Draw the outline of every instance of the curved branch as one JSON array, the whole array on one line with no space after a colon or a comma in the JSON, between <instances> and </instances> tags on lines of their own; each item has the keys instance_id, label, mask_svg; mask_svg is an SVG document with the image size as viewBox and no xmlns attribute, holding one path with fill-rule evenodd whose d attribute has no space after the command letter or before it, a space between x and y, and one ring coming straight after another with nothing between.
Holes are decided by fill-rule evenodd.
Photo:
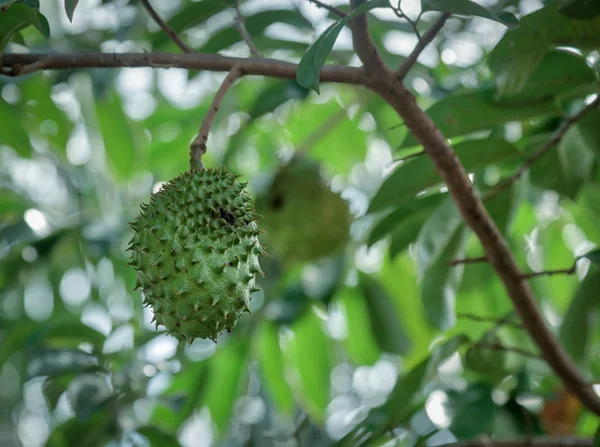
<instances>
[{"instance_id":1,"label":"curved branch","mask_svg":"<svg viewBox=\"0 0 600 447\"><path fill-rule=\"evenodd\" d=\"M178 54L155 52L153 53L85 53L63 54L31 53L16 53L0 55L1 65L4 68L12 71L6 75L19 76L40 70L54 70L96 68L143 67L166 68L180 68L194 70L223 71L230 71L234 65L239 65L245 75L259 75L287 79L296 79L297 64L290 63L268 58L244 58L228 57L215 54L197 53ZM321 82L333 82L360 85L364 85L366 81L364 70L359 68L331 65L326 65L321 72L320 78Z\"/></svg>"},{"instance_id":2,"label":"curved branch","mask_svg":"<svg viewBox=\"0 0 600 447\"><path fill-rule=\"evenodd\" d=\"M561 141L569 129L586 115L593 109L600 106L600 94L597 94L596 98L584 107L577 113L564 121L561 125L549 139L526 159L520 167L509 177L498 184L486 194L484 195L483 199L486 200L492 197L511 186L537 161Z\"/></svg>"},{"instance_id":3,"label":"curved branch","mask_svg":"<svg viewBox=\"0 0 600 447\"><path fill-rule=\"evenodd\" d=\"M243 75L242 71L239 65L235 65L223 81L215 95L207 113L202 123L198 133L190 145L190 165L191 169L205 169L201 158L206 152L206 145L211 127L222 102L226 95L237 79Z\"/></svg>"},{"instance_id":4,"label":"curved branch","mask_svg":"<svg viewBox=\"0 0 600 447\"><path fill-rule=\"evenodd\" d=\"M367 14L363 13L351 20L349 24L352 31L354 49L362 62L367 72L388 71L369 33L368 27ZM351 7L354 9L361 5L366 0L351 0Z\"/></svg>"},{"instance_id":5,"label":"curved branch","mask_svg":"<svg viewBox=\"0 0 600 447\"><path fill-rule=\"evenodd\" d=\"M425 33L419 40L416 46L406 59L401 64L396 72L396 76L400 79L403 79L414 65L422 52L426 47L435 37L443 27L447 19L452 15L449 13L444 13Z\"/></svg>"},{"instance_id":6,"label":"curved branch","mask_svg":"<svg viewBox=\"0 0 600 447\"><path fill-rule=\"evenodd\" d=\"M447 186L452 197L465 221L478 237L485 251L487 259L494 268L502 281L522 322L549 365L573 393L578 396L584 405L593 412L600 415L600 397L588 386L587 382L553 334L547 327L531 290L519 268L505 240L486 210L481 199L477 196L466 172L456 155L432 120L416 103L411 94L401 82L389 73L371 77L370 87L391 105L404 121L410 131L421 144Z\"/></svg>"},{"instance_id":7,"label":"curved branch","mask_svg":"<svg viewBox=\"0 0 600 447\"><path fill-rule=\"evenodd\" d=\"M151 5L148 0L140 0L143 6L151 17L168 36L183 52L188 53L194 52L193 50L183 42L176 32L164 21L159 16Z\"/></svg>"}]
</instances>

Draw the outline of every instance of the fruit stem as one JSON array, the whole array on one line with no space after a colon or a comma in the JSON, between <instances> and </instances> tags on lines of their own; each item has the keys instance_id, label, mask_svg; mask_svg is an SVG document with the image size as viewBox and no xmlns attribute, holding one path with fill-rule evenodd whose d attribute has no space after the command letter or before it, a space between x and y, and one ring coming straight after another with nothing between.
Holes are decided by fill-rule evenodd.
<instances>
[{"instance_id":1,"label":"fruit stem","mask_svg":"<svg viewBox=\"0 0 600 447\"><path fill-rule=\"evenodd\" d=\"M223 81L215 95L208 111L202 122L201 126L198 133L195 137L190 145L190 166L192 170L196 169L203 170L204 168L202 157L207 151L206 145L211 127L214 121L216 115L225 96L228 91L233 85L237 79L241 77L243 73L240 65L236 64L231 69L229 73Z\"/></svg>"}]
</instances>

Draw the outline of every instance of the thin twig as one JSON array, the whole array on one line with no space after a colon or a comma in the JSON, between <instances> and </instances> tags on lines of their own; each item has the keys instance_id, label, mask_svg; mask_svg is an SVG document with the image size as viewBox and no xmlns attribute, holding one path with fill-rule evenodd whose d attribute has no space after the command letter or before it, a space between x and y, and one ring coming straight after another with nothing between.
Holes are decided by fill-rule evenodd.
<instances>
[{"instance_id":1,"label":"thin twig","mask_svg":"<svg viewBox=\"0 0 600 447\"><path fill-rule=\"evenodd\" d=\"M236 0L235 5L236 16L235 26L238 32L249 48L252 55L258 57L262 57L262 54L259 52L246 28L244 18L240 10L240 0Z\"/></svg>"},{"instance_id":2,"label":"thin twig","mask_svg":"<svg viewBox=\"0 0 600 447\"><path fill-rule=\"evenodd\" d=\"M163 21L150 4L148 0L140 0L143 6L151 17L168 36L184 53L189 53L193 52L193 50L183 42L175 31L164 21Z\"/></svg>"},{"instance_id":3,"label":"thin twig","mask_svg":"<svg viewBox=\"0 0 600 447\"><path fill-rule=\"evenodd\" d=\"M400 65L395 74L398 79L403 79L417 61L418 58L427 45L431 42L443 27L446 21L450 16L452 14L444 13L423 35L411 53Z\"/></svg>"},{"instance_id":4,"label":"thin twig","mask_svg":"<svg viewBox=\"0 0 600 447\"><path fill-rule=\"evenodd\" d=\"M471 264L478 263L487 262L488 260L486 256L480 256L482 257L471 258L455 259L448 262L449 266L454 266L464 264Z\"/></svg>"},{"instance_id":5,"label":"thin twig","mask_svg":"<svg viewBox=\"0 0 600 447\"><path fill-rule=\"evenodd\" d=\"M343 11L336 7L327 4L319 0L308 0L309 2L314 4L315 5L320 8L323 8L331 12L340 17L345 17L346 15Z\"/></svg>"},{"instance_id":6,"label":"thin twig","mask_svg":"<svg viewBox=\"0 0 600 447\"><path fill-rule=\"evenodd\" d=\"M578 258L573 265L569 268L564 269L548 270L523 274L523 279L529 279L541 276L549 276L553 275L562 274L570 275L576 273L577 262Z\"/></svg>"},{"instance_id":7,"label":"thin twig","mask_svg":"<svg viewBox=\"0 0 600 447\"><path fill-rule=\"evenodd\" d=\"M414 32L418 39L419 40L421 40L421 35L417 27L417 24L420 18L420 13L419 15L415 21L411 20L403 11L401 7L401 0L399 0L397 8L392 8L393 12L395 13L397 17L401 19L405 19L411 26L412 27Z\"/></svg>"},{"instance_id":8,"label":"thin twig","mask_svg":"<svg viewBox=\"0 0 600 447\"><path fill-rule=\"evenodd\" d=\"M411 159L416 158L422 156L426 154L425 151L422 150L422 151L411 154L401 158L395 159L392 160L392 164L393 163L405 162Z\"/></svg>"},{"instance_id":9,"label":"thin twig","mask_svg":"<svg viewBox=\"0 0 600 447\"><path fill-rule=\"evenodd\" d=\"M469 313L458 313L457 316L458 318L462 318L470 320L477 322L482 322L493 323L510 326L521 329L523 329L523 325L517 322L510 320L508 320L504 317L499 318L495 317L491 317L481 316ZM512 316L512 311L510 315Z\"/></svg>"},{"instance_id":10,"label":"thin twig","mask_svg":"<svg viewBox=\"0 0 600 447\"><path fill-rule=\"evenodd\" d=\"M206 151L206 144L211 127L216 115L225 96L228 91L233 85L237 79L243 75L242 69L239 65L235 65L223 81L215 95L208 111L202 123L198 133L190 145L190 165L192 169L204 169L202 157Z\"/></svg>"},{"instance_id":11,"label":"thin twig","mask_svg":"<svg viewBox=\"0 0 600 447\"><path fill-rule=\"evenodd\" d=\"M570 128L585 116L589 112L600 105L600 94L598 94L594 100L584 107L577 113L571 117L565 120L549 139L523 162L523 163L512 175L501 182L483 196L483 200L487 200L502 191L508 188L523 176L524 173L537 161L550 150L560 142Z\"/></svg>"},{"instance_id":12,"label":"thin twig","mask_svg":"<svg viewBox=\"0 0 600 447\"><path fill-rule=\"evenodd\" d=\"M521 348L512 346L505 346L499 343L483 343L479 342L473 345L472 349L486 349L499 351L512 352L524 356L537 359L543 359L543 357L531 352Z\"/></svg>"}]
</instances>

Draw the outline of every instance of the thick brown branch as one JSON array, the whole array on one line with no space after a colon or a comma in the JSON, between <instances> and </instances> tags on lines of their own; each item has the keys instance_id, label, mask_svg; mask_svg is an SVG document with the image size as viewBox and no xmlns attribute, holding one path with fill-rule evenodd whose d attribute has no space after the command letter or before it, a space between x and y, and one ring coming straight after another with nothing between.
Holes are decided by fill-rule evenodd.
<instances>
[{"instance_id":1,"label":"thick brown branch","mask_svg":"<svg viewBox=\"0 0 600 447\"><path fill-rule=\"evenodd\" d=\"M148 0L140 0L143 6L151 17L168 36L184 53L189 53L193 52L193 50L183 42L176 32L165 22L163 21L150 4Z\"/></svg>"},{"instance_id":2,"label":"thick brown branch","mask_svg":"<svg viewBox=\"0 0 600 447\"><path fill-rule=\"evenodd\" d=\"M308 0L309 2L314 4L315 5L320 8L323 8L333 13L339 17L345 17L346 15L343 11L338 8L335 7L318 0Z\"/></svg>"},{"instance_id":3,"label":"thick brown branch","mask_svg":"<svg viewBox=\"0 0 600 447\"><path fill-rule=\"evenodd\" d=\"M237 15L236 19L235 26L238 32L249 48L252 55L258 57L262 57L261 53L259 52L246 28L244 19L240 11L240 6L239 1L241 0L236 0L235 5L236 15Z\"/></svg>"},{"instance_id":4,"label":"thick brown branch","mask_svg":"<svg viewBox=\"0 0 600 447\"><path fill-rule=\"evenodd\" d=\"M523 439L507 440L500 441L485 437L477 439L459 442L450 444L446 444L439 447L590 447L594 444L592 439L570 437L566 438L547 438L543 437L537 438L532 438L528 437Z\"/></svg>"},{"instance_id":5,"label":"thick brown branch","mask_svg":"<svg viewBox=\"0 0 600 447\"><path fill-rule=\"evenodd\" d=\"M569 389L593 412L600 415L600 398L592 389L587 386L587 382L553 334L547 327L530 288L524 279L505 240L474 190L473 186L464 168L442 134L428 115L421 110L406 87L390 73L371 77L370 87L391 105L405 122L408 128L422 146L435 165L436 169L446 184L465 221L478 237L486 253L486 257L501 279L523 324L537 345L544 358Z\"/></svg>"},{"instance_id":6,"label":"thick brown branch","mask_svg":"<svg viewBox=\"0 0 600 447\"><path fill-rule=\"evenodd\" d=\"M494 196L498 193L508 188L522 177L525 172L537 161L550 150L560 142L570 128L585 116L589 112L600 105L600 94L598 94L594 100L584 107L577 113L563 122L559 128L554 133L548 141L547 141L525 160L521 166L509 177L501 182L486 194L484 195L483 199L486 200Z\"/></svg>"},{"instance_id":7,"label":"thick brown branch","mask_svg":"<svg viewBox=\"0 0 600 447\"><path fill-rule=\"evenodd\" d=\"M422 52L426 47L435 37L443 27L446 21L450 16L452 14L444 13L425 33L419 40L417 44L413 50L405 60L401 64L396 72L396 78L403 79L414 65Z\"/></svg>"},{"instance_id":8,"label":"thick brown branch","mask_svg":"<svg viewBox=\"0 0 600 447\"><path fill-rule=\"evenodd\" d=\"M229 90L238 78L242 76L242 71L239 65L235 65L223 81L215 95L208 111L202 123L198 133L190 145L190 168L205 169L201 158L206 152L206 144L212 124L223 100Z\"/></svg>"},{"instance_id":9,"label":"thick brown branch","mask_svg":"<svg viewBox=\"0 0 600 447\"><path fill-rule=\"evenodd\" d=\"M351 20L350 25L352 32L354 49L362 62L367 72L375 73L388 71L369 33L368 26L367 14L363 13ZM361 5L366 0L351 0L351 7L354 9Z\"/></svg>"},{"instance_id":10,"label":"thick brown branch","mask_svg":"<svg viewBox=\"0 0 600 447\"><path fill-rule=\"evenodd\" d=\"M288 79L295 79L298 65L267 58L244 58L228 57L215 54L191 53L182 54L158 53L104 53L46 54L31 53L27 54L7 54L1 55L1 66L12 71L11 76L18 76L39 70L57 70L87 68L150 67L159 68L180 68L193 70L228 71L236 64L240 66L245 75L260 75ZM363 85L366 81L364 71L360 68L328 65L323 68L320 78L321 82L333 82Z\"/></svg>"}]
</instances>

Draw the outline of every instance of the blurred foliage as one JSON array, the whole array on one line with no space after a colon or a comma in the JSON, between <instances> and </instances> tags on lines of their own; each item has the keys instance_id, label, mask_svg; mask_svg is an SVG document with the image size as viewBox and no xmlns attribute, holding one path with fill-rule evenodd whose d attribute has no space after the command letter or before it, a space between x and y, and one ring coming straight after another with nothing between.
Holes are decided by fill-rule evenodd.
<instances>
[{"instance_id":1,"label":"blurred foliage","mask_svg":"<svg viewBox=\"0 0 600 447\"><path fill-rule=\"evenodd\" d=\"M303 64L296 81L248 77L235 84L222 105L211 133L205 163L241 174L258 196L282 161L298 150L320 162L332 185L352 205L352 237L343 251L309 264L290 265L274 256L260 260L266 275L252 301L253 315L245 315L234 332L213 343L202 339L184 347L152 325L124 251L131 236L130 222L153 191L189 167L187 149L224 74L171 69L77 69L0 78L0 446L34 446L282 446L437 445L484 435L505 439L538 434L594 435L599 421L566 392L519 325L502 284L485 262L451 266L451 259L482 256L481 245L462 222L431 162L424 155L393 163L421 150L387 103L361 88L315 82L323 63L356 63L345 21L305 0L240 2L247 29L263 55ZM376 0L366 3L372 35L386 63L395 68L408 55L417 39L444 10L455 13L404 81L453 145L479 192L488 191L510 174L599 89L600 9L590 0L506 1L402 1L402 11ZM571 275L541 275L530 280L546 319L586 377L600 378L600 252L592 251L600 242L600 112L594 110L569 130L558 146L543 156L521 180L485 203L524 271L576 268ZM0 0L0 51L107 52L179 51L135 0L46 1ZM236 30L234 0L156 1L150 2L192 49L246 57L250 53Z\"/></svg>"}]
</instances>

